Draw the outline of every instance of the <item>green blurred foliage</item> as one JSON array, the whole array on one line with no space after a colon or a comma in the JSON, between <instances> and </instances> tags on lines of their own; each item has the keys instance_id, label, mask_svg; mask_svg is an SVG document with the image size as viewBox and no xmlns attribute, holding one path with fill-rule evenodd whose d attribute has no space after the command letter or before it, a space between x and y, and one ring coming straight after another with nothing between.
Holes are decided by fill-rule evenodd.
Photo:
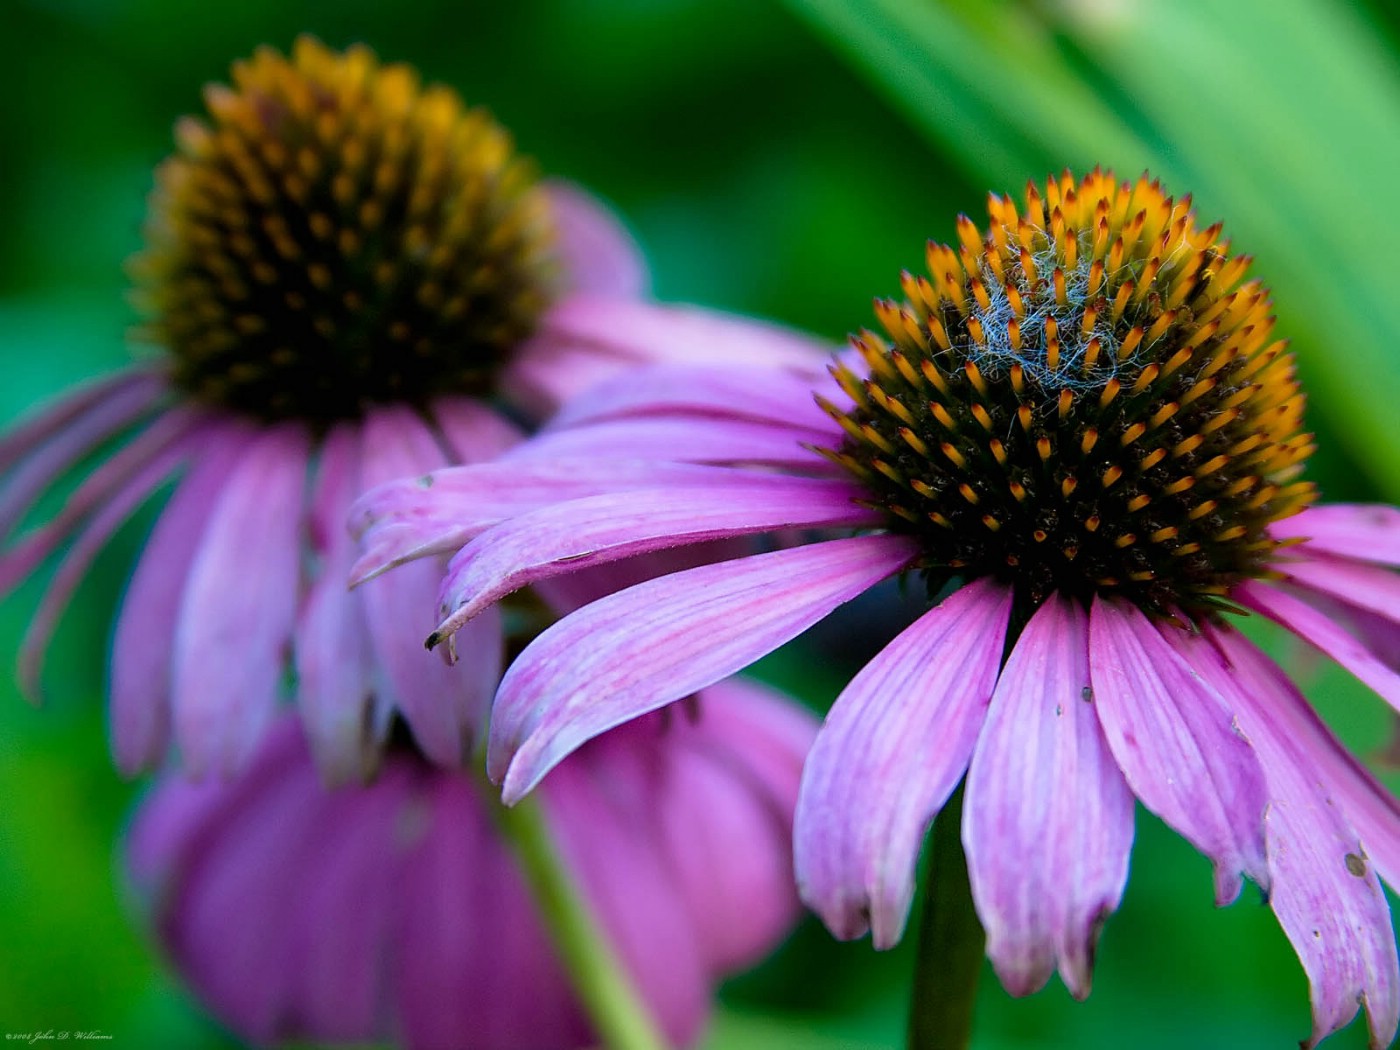
<instances>
[{"instance_id":1,"label":"green blurred foliage","mask_svg":"<svg viewBox=\"0 0 1400 1050\"><path fill-rule=\"evenodd\" d=\"M167 151L174 117L199 109L199 88L260 43L286 48L304 30L338 46L359 40L490 107L546 172L582 181L622 210L651 258L657 295L772 316L835 340L870 321L870 297L895 292L900 268L921 266L925 238L950 239L957 212L980 216L986 189L1010 190L1067 164L1115 163L1127 175L1147 166L1195 193L1208 221L1221 216L1277 288L1283 332L1297 340L1314 393L1312 420L1323 445L1312 474L1333 499L1400 493L1400 435L1388 414L1400 388L1400 306L1388 253L1400 220L1386 196L1400 142L1394 14L1309 0L1236 3L805 0L784 6L752 0L526 0L518 4L245 1L194 6L169 0L7 0L0 16L0 306L0 419L126 358L123 260L136 249L151 169ZM102 560L58 636L43 711L0 693L0 1032L95 1029L130 1047L236 1046L171 979L134 921L115 865L120 827L135 790L109 770L100 697L111 611L142 532L136 523ZM1076 1005L1058 984L1027 1001L1010 1000L986 969L978 1004L977 1047L1285 1047L1308 1033L1306 984L1286 942L1257 896L1216 912L1207 863L1144 813L1125 905L1105 931L1092 999ZM710 1044L715 1047L891 1048L901 1041L911 946L877 955L866 942L838 945L810 920L770 962L727 986ZM1272 635L1328 716L1363 754L1375 754L1391 729L1379 701L1333 667L1301 662ZM771 658L764 670L823 707L838 691L843 674L790 651ZM11 656L38 591L32 584L0 608L1 657ZM1365 1046L1357 1024L1329 1046Z\"/></svg>"}]
</instances>

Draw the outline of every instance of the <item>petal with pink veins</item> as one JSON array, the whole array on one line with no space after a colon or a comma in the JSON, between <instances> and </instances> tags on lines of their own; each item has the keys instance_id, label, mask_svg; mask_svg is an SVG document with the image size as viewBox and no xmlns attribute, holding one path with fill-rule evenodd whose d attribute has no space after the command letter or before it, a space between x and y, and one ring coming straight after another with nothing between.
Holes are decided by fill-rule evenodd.
<instances>
[{"instance_id":1,"label":"petal with pink veins","mask_svg":"<svg viewBox=\"0 0 1400 1050\"><path fill-rule=\"evenodd\" d=\"M1273 523L1269 527L1270 535L1277 539L1301 539L1306 541L1306 548L1344 557L1396 566L1400 566L1400 509L1385 505L1332 504L1308 508L1292 516Z\"/></svg>"},{"instance_id":2,"label":"petal with pink veins","mask_svg":"<svg viewBox=\"0 0 1400 1050\"><path fill-rule=\"evenodd\" d=\"M1213 862L1218 906L1237 898L1243 873L1268 892L1263 826L1267 789L1259 761L1224 700L1169 645L1146 615L1131 605L1096 597L1091 610L1089 654L1094 703L1111 750L1136 797Z\"/></svg>"},{"instance_id":3,"label":"petal with pink veins","mask_svg":"<svg viewBox=\"0 0 1400 1050\"><path fill-rule=\"evenodd\" d=\"M876 535L835 540L704 566L652 580L605 597L563 619L537 637L508 669L495 699L488 752L488 774L504 780L503 797L508 804L521 798L552 768L585 741L621 723L685 697L741 669L797 635L839 605L905 567L917 552L916 544L903 537Z\"/></svg>"},{"instance_id":4,"label":"petal with pink veins","mask_svg":"<svg viewBox=\"0 0 1400 1050\"><path fill-rule=\"evenodd\" d=\"M1088 616L1077 600L1055 595L1043 604L1020 635L1000 677L969 768L963 817L963 834L974 901L987 935L987 952L1008 992L1024 996L1041 988L1057 965L1070 992L1081 1000L1089 995L1095 946L1103 922L1119 905L1126 882L1133 835L1134 798L1108 747L1094 709L1088 658Z\"/></svg>"},{"instance_id":5,"label":"petal with pink veins","mask_svg":"<svg viewBox=\"0 0 1400 1050\"><path fill-rule=\"evenodd\" d=\"M870 928L876 948L891 948L902 936L914 890L916 860L929 827L967 767L997 679L1011 604L1010 589L986 579L964 586L901 633L861 670L835 701L805 766L796 813L795 860L799 893L839 939L850 939Z\"/></svg>"}]
</instances>

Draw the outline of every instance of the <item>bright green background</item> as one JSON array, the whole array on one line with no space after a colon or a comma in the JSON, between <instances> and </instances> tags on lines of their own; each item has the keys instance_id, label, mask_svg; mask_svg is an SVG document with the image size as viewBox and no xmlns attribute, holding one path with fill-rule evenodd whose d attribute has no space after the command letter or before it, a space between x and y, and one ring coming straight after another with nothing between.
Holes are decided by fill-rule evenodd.
<instances>
[{"instance_id":1,"label":"bright green background","mask_svg":"<svg viewBox=\"0 0 1400 1050\"><path fill-rule=\"evenodd\" d=\"M622 209L651 257L658 295L771 315L835 339L870 320L870 297L896 291L898 270L920 265L924 238L950 239L958 211L981 217L985 190L1012 191L1052 169L1110 163L1128 177L1147 167L1194 196L1205 223L1220 219L1275 289L1283 333L1294 338L1313 397L1309 420L1324 447L1312 473L1330 499L1400 498L1400 263L1400 214L1392 192L1400 162L1400 33L1379 9L1317 0L1098 0L930 4L913 0L594 0L523 0L519 3L341 3L7 0L0 20L0 416L125 358L122 260L134 250L151 168L167 150L172 119L199 106L198 88L260 42L285 47L304 29L337 46L361 40L490 106L546 171L583 181ZM109 770L99 695L110 612L141 530L134 527L102 562L55 644L45 710L0 695L0 1032L101 1030L125 1047L234 1046L170 980L128 917L113 867L116 837L133 791ZM978 1047L1289 1047L1309 1031L1304 980L1286 942L1256 896L1215 912L1207 862L1143 814L1126 902L1105 932L1092 999L1075 1005L1058 984L1026 1001L1008 999L987 969L979 1003ZM866 943L839 946L809 922L771 964L727 987L711 1043L718 1048L897 1046L911 961L907 948L877 956ZM1374 754L1390 730L1382 705L1333 668L1293 658L1312 696L1363 754ZM803 660L781 653L767 667L824 705L840 686L837 676L813 681ZM7 658L38 591L31 585L0 609ZM1356 1025L1330 1046L1365 1046Z\"/></svg>"}]
</instances>

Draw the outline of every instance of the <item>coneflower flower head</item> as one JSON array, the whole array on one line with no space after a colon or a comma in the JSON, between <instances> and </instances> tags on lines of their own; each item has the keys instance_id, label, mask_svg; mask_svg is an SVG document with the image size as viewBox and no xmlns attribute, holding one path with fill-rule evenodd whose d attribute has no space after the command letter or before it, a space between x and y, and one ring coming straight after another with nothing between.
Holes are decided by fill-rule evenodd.
<instances>
[{"instance_id":1,"label":"coneflower flower head","mask_svg":"<svg viewBox=\"0 0 1400 1050\"><path fill-rule=\"evenodd\" d=\"M1010 198L991 195L986 233L961 215L958 246L928 244L928 276L903 275L904 302L878 301L875 309L888 338L866 330L854 339L864 370L838 364L834 373L853 405L824 404L846 436L829 454L861 480L892 531L912 535L924 551L919 561L935 592L951 577L990 576L1013 584L1028 613L1050 594L1116 596L1163 615L1208 613L1222 605L1234 584L1263 573L1280 543L1266 532L1270 523L1296 512L1313 499L1312 485L1297 478L1313 444L1301 427L1303 399L1285 343L1270 339L1274 321L1266 288L1244 278L1250 258L1230 255L1219 225L1198 229L1189 197L1175 202L1145 175L1132 185L1096 171L1077 184L1069 175L1027 188L1024 215Z\"/></svg>"},{"instance_id":2,"label":"coneflower flower head","mask_svg":"<svg viewBox=\"0 0 1400 1050\"><path fill-rule=\"evenodd\" d=\"M421 404L448 393L489 395L508 352L533 330L550 297L554 269L548 201L528 162L516 155L509 135L485 110L465 107L457 93L439 84L424 89L408 65L380 65L368 48L354 45L341 55L303 36L288 59L266 46L232 67L233 86L206 87L207 121L187 116L176 124L177 152L159 167L146 230L147 248L132 262L139 304L152 315L141 336L173 357L173 382L198 400L268 419L331 420L358 416L369 402Z\"/></svg>"},{"instance_id":3,"label":"coneflower flower head","mask_svg":"<svg viewBox=\"0 0 1400 1050\"><path fill-rule=\"evenodd\" d=\"M1381 880L1400 879L1400 802L1343 748L1284 674L1223 615L1257 611L1323 651L1400 710L1400 678L1392 645L1400 610L1400 511L1390 507L1312 506L1313 488L1298 475L1311 449L1290 353L1272 335L1269 297L1219 236L1147 177L1123 185L1100 171L1029 186L1023 209L993 195L986 233L960 219L957 247L931 246L927 276L904 276L905 302L876 304L885 335L862 332L821 383L763 368L642 369L581 396L532 442L537 450L608 455L508 479L470 466L376 489L354 512L377 565L458 548L442 585L437 643L514 589L595 564L677 546L768 533L779 548L673 573L600 598L563 618L523 650L503 678L492 712L487 768L514 801L589 737L683 697L773 651L837 607L891 576L921 572L936 603L868 662L836 699L805 765L794 830L798 891L839 938L871 934L878 948L902 938L913 898L918 854L930 824L965 776L962 834L972 895L1001 982L1016 995L1037 991L1056 970L1075 997L1089 994L1098 931L1123 898L1138 800L1212 860L1217 903L1235 900L1246 876L1261 887L1310 978L1315 1043L1365 1008L1374 1046L1388 1045L1400 1023L1400 967Z\"/></svg>"},{"instance_id":4,"label":"coneflower flower head","mask_svg":"<svg viewBox=\"0 0 1400 1050\"><path fill-rule=\"evenodd\" d=\"M427 759L450 767L468 759L499 680L505 642L501 617L493 613L456 639L463 665L454 670L422 654L439 571L427 562L347 593L358 551L344 524L353 498L377 484L446 466L530 453L526 436L573 394L621 368L671 353L700 362L737 338L746 355L820 367L821 348L802 337L743 321L642 302L647 270L630 236L599 203L568 183L537 181L501 126L443 86L422 86L409 66L381 63L362 45L338 53L303 37L287 57L265 47L233 67L232 84L206 89L207 115L178 122L176 152L159 168L147 226L148 245L132 264L151 360L80 391L18 426L0 444L0 594L66 547L21 646L21 681L31 694L63 609L111 533L173 476L180 475L127 588L112 647L112 749L125 771L157 765L174 742L188 771L236 773L281 704L298 707L322 771L333 781L368 777L392 728L402 720ZM69 473L82 478L54 518L18 532L36 499Z\"/></svg>"}]
</instances>

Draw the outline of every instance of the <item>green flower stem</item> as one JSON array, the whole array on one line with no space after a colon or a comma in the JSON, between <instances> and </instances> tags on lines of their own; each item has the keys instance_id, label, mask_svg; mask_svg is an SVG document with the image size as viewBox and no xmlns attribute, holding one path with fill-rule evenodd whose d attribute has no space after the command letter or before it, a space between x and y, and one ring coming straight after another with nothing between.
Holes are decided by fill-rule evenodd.
<instances>
[{"instance_id":1,"label":"green flower stem","mask_svg":"<svg viewBox=\"0 0 1400 1050\"><path fill-rule=\"evenodd\" d=\"M977 986L983 963L985 936L974 908L960 836L963 792L961 786L936 818L930 843L918 947L911 993L907 1044L910 1050L964 1050L970 1043Z\"/></svg>"},{"instance_id":2,"label":"green flower stem","mask_svg":"<svg viewBox=\"0 0 1400 1050\"><path fill-rule=\"evenodd\" d=\"M603 1044L613 1050L662 1050L668 1045L657 1029L645 1003L641 1000L555 848L541 806L532 796L511 807L496 807L497 824L513 848L560 959Z\"/></svg>"}]
</instances>

